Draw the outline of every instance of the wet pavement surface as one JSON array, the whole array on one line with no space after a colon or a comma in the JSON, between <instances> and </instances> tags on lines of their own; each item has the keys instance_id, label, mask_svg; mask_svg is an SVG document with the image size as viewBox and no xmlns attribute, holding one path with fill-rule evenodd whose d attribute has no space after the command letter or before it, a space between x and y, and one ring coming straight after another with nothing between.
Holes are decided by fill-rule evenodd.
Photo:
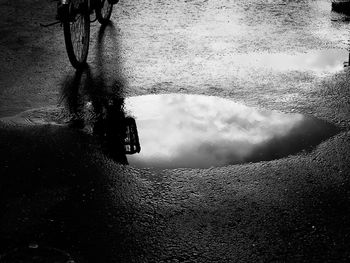
<instances>
[{"instance_id":1,"label":"wet pavement surface","mask_svg":"<svg viewBox=\"0 0 350 263\"><path fill-rule=\"evenodd\" d=\"M112 23L102 28L96 23L92 24L92 36L87 68L76 72L70 65L65 51L62 27L40 28L39 23L53 20L55 13L55 3L43 0L0 0L1 63L0 74L0 212L0 262L43 255L52 248L52 257L69 256L76 262L345 262L349 261L350 197L349 173L350 75L343 62L349 62L348 45L348 17L331 11L331 1L301 1L206 1L198 0L169 2L144 0L120 1L113 11Z\"/></svg>"},{"instance_id":2,"label":"wet pavement surface","mask_svg":"<svg viewBox=\"0 0 350 263\"><path fill-rule=\"evenodd\" d=\"M97 23L92 23L92 40L88 62L93 71L103 71L108 82L123 81L125 95L140 95L152 93L189 93L213 95L232 98L237 101L275 109L288 110L297 107L315 91L315 83L321 82L327 74L341 71L343 62L348 60L347 48L348 34L348 26L344 16L330 11L329 1L278 1L271 3L264 1L237 1L233 3L204 1L183 1L171 4L160 2L140 1L131 2L121 1L113 12L113 25L103 30L103 39L99 41L100 27ZM3 34L1 64L6 66L1 69L1 101L0 116L10 116L27 109L55 105L59 100L59 87L63 79L73 72L65 52L62 29L58 26L47 28L39 27L40 23L51 22L55 16L55 3L48 1L6 1L1 1L3 16L1 25Z\"/></svg>"}]
</instances>

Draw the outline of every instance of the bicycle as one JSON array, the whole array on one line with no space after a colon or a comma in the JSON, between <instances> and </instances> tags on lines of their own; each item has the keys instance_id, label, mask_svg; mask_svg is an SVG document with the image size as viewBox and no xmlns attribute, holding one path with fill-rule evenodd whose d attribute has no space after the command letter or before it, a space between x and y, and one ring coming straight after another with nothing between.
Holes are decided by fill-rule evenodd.
<instances>
[{"instance_id":1,"label":"bicycle","mask_svg":"<svg viewBox=\"0 0 350 263\"><path fill-rule=\"evenodd\" d=\"M97 19L101 25L106 25L110 20L113 8L113 5L118 3L118 0L59 0L57 11L57 19L63 26L64 36L66 49L70 62L74 68L79 69L85 66L89 50L90 34L90 23L95 22ZM93 13L95 13L95 20L90 19Z\"/></svg>"}]
</instances>

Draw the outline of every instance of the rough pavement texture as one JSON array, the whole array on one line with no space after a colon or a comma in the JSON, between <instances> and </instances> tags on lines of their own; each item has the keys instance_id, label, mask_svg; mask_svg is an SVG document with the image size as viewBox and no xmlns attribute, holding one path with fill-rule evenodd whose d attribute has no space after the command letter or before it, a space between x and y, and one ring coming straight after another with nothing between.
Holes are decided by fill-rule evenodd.
<instances>
[{"instance_id":1,"label":"rough pavement texture","mask_svg":"<svg viewBox=\"0 0 350 263\"><path fill-rule=\"evenodd\" d=\"M260 93L241 88L233 89L212 86L196 87L181 87L160 81L161 85L150 84L143 86L135 81L125 92L130 95L165 92L189 92L216 95L246 102L250 105L285 111L294 111L319 117L339 126L343 131L321 144L311 152L306 152L279 160L207 169L173 169L158 171L123 166L105 156L96 140L81 131L58 125L47 125L61 110L45 108L46 115L39 118L41 124L28 123L26 113L19 119L21 123L12 122L12 118L2 120L0 128L0 255L17 248L34 244L62 249L73 255L77 262L349 262L349 244L350 213L349 209L350 187L349 179L350 169L349 73L345 71L326 78L312 80L312 89L291 86L284 90L270 85ZM61 78L71 72L65 53L60 31L48 30L35 40L41 50L39 55L63 53L37 67L30 67L36 62L33 35L38 28L24 20L32 16L25 14L8 18L8 23L13 25L13 19L18 22L16 29L23 27L27 31L18 31L18 36L9 31L6 39L2 38L3 51L10 52L9 56L2 56L3 64L8 66L1 68L1 98L2 116L19 112L29 108L52 105L58 96ZM17 7L13 12L32 12L28 7L28 1L1 1L1 12L8 12L7 6ZM127 24L139 14L137 22L142 23L142 9L133 9L126 4L123 11L133 15L131 20L121 20L119 25L125 34L132 34L133 26L127 32L123 25ZM52 11L46 1L32 1L33 5ZM260 21L249 9L245 21ZM299 97L286 101L278 98L296 93ZM33 49L33 53L26 53L21 57L23 46ZM40 19L49 19L52 14L41 12ZM106 76L119 75L112 70ZM58 70L51 74L48 66ZM253 11L259 10L259 5L253 5ZM26 40L20 40L24 33L28 35ZM92 66L99 63L91 57ZM27 85L29 75L31 83L36 85ZM141 70L128 73L137 75ZM156 18L151 24L158 25ZM309 43L318 43L312 38ZM326 46L333 43L321 42ZM287 32L287 39L293 39ZM131 75L121 74L129 79ZM172 76L171 72L162 76ZM256 88L254 83L248 87Z\"/></svg>"},{"instance_id":2,"label":"rough pavement texture","mask_svg":"<svg viewBox=\"0 0 350 263\"><path fill-rule=\"evenodd\" d=\"M94 139L81 132L60 126L42 125L27 127L2 124L0 153L2 157L1 176L1 254L15 247L25 246L34 242L41 246L54 246L69 252L80 262L268 262L345 262L349 260L349 200L350 196L349 173L349 132L344 132L323 143L312 152L274 161L207 169L176 169L159 171L143 170L121 165L105 157Z\"/></svg>"}]
</instances>

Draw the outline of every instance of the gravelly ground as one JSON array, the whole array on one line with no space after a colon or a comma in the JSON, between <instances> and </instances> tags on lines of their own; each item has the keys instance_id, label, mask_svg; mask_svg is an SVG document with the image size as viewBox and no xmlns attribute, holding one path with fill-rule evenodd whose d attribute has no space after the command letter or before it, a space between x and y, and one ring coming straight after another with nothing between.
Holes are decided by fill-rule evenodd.
<instances>
[{"instance_id":1,"label":"gravelly ground","mask_svg":"<svg viewBox=\"0 0 350 263\"><path fill-rule=\"evenodd\" d=\"M348 71L342 71L322 77L303 72L274 73L273 77L260 85L270 72L245 69L249 74L258 73L255 78L242 78L219 72L219 77L205 75L211 68L199 70L201 55L195 64L187 57L197 54L211 54L214 65L222 53L239 51L245 53L258 50L278 52L306 52L311 49L344 47L346 23L341 22L342 17L334 14L327 16L327 1L275 1L282 5L289 5L291 12L280 13L278 5L267 6L258 1L239 2L232 4L222 1L180 1L173 6L160 1L121 2L113 17L115 27L106 32L105 55L99 54L98 43L90 51L90 63L93 70L104 72L107 84L120 79L127 95L176 92L214 95L256 106L288 112L294 111L319 117L339 126L343 130L311 151L273 161L206 169L173 169L157 171L123 166L105 156L96 140L82 132L65 126L16 124L9 119L2 119L0 133L1 178L0 191L0 255L15 247L26 246L30 243L61 248L73 254L78 262L348 262L350 238L348 234L350 226L349 200L350 196L349 170L349 98ZM46 121L55 119L62 112L56 107L62 80L73 74L66 58L60 29L38 30L37 22L51 18L54 13L53 6L45 1L0 1L2 38L1 75L1 116L13 115L27 109L43 107L46 117L30 111L23 116L39 116ZM223 17L232 21L237 18L247 30L243 35L241 28L230 35L223 26L215 32L229 37L232 45L223 49L211 48L211 33L201 29L209 18L215 20ZM282 41L270 41L278 35L267 33L279 28L285 36ZM300 20L300 10L313 19ZM224 9L229 9L225 16L217 16ZM237 9L238 17L227 15ZM293 30L282 31L284 23ZM264 25L265 31L259 32L259 23ZM203 44L200 49L193 38ZM193 79L189 71L198 74ZM196 37L190 33L201 32ZM159 18L168 21L161 24ZM168 63L174 67L164 67Z\"/></svg>"}]
</instances>

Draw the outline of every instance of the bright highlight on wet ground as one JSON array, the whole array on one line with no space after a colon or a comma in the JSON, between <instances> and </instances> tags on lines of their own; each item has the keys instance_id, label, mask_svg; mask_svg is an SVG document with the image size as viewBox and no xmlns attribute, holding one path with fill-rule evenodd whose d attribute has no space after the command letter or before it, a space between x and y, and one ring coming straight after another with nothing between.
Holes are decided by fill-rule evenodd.
<instances>
[{"instance_id":1,"label":"bright highlight on wet ground","mask_svg":"<svg viewBox=\"0 0 350 263\"><path fill-rule=\"evenodd\" d=\"M337 132L336 127L321 120L299 114L287 114L274 111L270 111L248 107L230 100L211 96L171 94L164 95L149 95L129 98L125 100L126 111L133 116L136 120L141 149L139 154L131 155L127 157L130 165L140 167L171 168L186 167L201 168L276 159L300 152L305 149L309 149Z\"/></svg>"}]
</instances>

